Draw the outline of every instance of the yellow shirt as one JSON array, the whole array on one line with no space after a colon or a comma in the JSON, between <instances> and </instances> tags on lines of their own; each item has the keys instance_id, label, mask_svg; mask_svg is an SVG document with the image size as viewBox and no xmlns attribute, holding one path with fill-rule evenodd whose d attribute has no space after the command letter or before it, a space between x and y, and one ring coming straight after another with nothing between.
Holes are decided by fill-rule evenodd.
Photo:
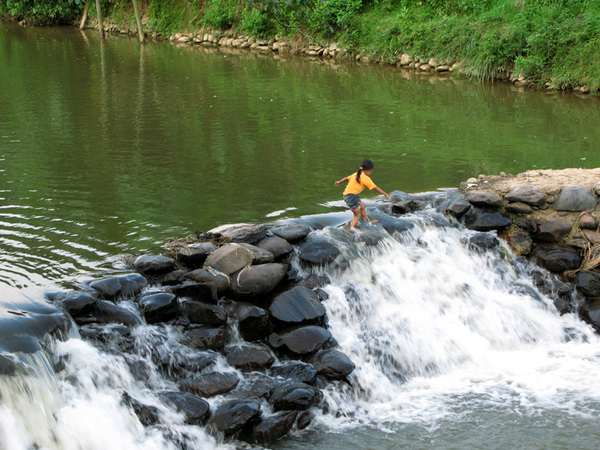
<instances>
[{"instance_id":1,"label":"yellow shirt","mask_svg":"<svg viewBox=\"0 0 600 450\"><path fill-rule=\"evenodd\" d=\"M375 183L372 181L370 177L363 173L361 173L360 182L357 182L356 179L357 171L355 173L347 177L349 179L348 184L344 190L343 195L353 194L358 195L367 187L371 190L376 187Z\"/></svg>"}]
</instances>

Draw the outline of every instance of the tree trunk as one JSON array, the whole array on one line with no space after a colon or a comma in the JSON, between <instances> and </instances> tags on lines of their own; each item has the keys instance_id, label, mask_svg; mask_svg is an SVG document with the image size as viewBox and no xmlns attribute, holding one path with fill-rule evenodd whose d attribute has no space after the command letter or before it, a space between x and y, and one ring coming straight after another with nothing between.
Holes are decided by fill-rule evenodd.
<instances>
[{"instance_id":1,"label":"tree trunk","mask_svg":"<svg viewBox=\"0 0 600 450\"><path fill-rule=\"evenodd\" d=\"M141 18L139 9L138 0L132 0L135 12L138 30L139 39L142 44L144 41L144 33L143 31Z\"/></svg>"},{"instance_id":2,"label":"tree trunk","mask_svg":"<svg viewBox=\"0 0 600 450\"><path fill-rule=\"evenodd\" d=\"M87 3L86 3L80 25L80 30L82 30L86 27L85 26L87 20L88 12L88 7Z\"/></svg>"},{"instance_id":3,"label":"tree trunk","mask_svg":"<svg viewBox=\"0 0 600 450\"><path fill-rule=\"evenodd\" d=\"M100 0L96 0L96 5L98 20L100 37L103 38L105 37L105 33L104 30L102 12L101 7Z\"/></svg>"}]
</instances>

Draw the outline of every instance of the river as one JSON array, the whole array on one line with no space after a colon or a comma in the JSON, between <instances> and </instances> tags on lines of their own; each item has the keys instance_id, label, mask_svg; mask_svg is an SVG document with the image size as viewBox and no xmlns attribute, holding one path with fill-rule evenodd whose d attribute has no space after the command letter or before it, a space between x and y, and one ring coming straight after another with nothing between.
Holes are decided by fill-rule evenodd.
<instances>
[{"instance_id":1,"label":"river","mask_svg":"<svg viewBox=\"0 0 600 450\"><path fill-rule=\"evenodd\" d=\"M413 193L454 186L477 174L516 173L535 168L600 167L599 98L519 89L507 84L485 84L374 65L355 64L152 42L141 45L134 39L115 35L101 41L94 32L65 28L24 29L13 24L0 24L0 302L4 319L10 310L44 308L44 290L70 287L101 272L121 267L121 255L160 250L165 241L227 223L322 219L335 225L343 208L334 181L352 173L365 156L375 161L374 181L387 192L397 189ZM595 446L600 408L600 339L574 316L557 316L547 299L534 299L512 291L515 283L532 285L526 270L518 271L494 255L476 256L459 245L465 231L433 227L434 218L418 217L415 235L403 242L392 239L341 273L333 273L327 306L332 332L357 365L353 390L325 392L329 413L316 418L308 432L299 432L274 446L278 448L322 447L399 448L579 448ZM91 382L101 373L115 371L118 364L100 363L97 350L74 337L53 350L74 362L65 371L81 380L81 391L66 389L41 361L34 362L36 379L1 384L0 442L11 448L144 448L174 445L122 418L109 384ZM190 448L219 445L202 432L186 430ZM38 407L22 392L40 392ZM98 423L108 432L98 433Z\"/></svg>"}]
</instances>

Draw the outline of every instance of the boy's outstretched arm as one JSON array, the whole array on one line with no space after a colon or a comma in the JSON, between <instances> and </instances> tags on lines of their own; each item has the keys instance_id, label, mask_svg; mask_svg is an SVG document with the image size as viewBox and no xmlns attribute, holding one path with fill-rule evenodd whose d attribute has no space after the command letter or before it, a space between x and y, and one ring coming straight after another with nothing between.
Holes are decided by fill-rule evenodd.
<instances>
[{"instance_id":1,"label":"boy's outstretched arm","mask_svg":"<svg viewBox=\"0 0 600 450\"><path fill-rule=\"evenodd\" d=\"M349 181L348 177L346 177L342 178L342 179L335 182L335 185L338 186L344 182L345 182Z\"/></svg>"}]
</instances>

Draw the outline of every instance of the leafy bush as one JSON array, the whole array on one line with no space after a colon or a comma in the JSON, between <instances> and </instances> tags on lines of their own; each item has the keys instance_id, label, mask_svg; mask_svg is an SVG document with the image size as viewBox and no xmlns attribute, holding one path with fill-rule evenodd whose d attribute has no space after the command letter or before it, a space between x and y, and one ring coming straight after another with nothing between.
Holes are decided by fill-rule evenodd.
<instances>
[{"instance_id":1,"label":"leafy bush","mask_svg":"<svg viewBox=\"0 0 600 450\"><path fill-rule=\"evenodd\" d=\"M240 31L247 34L258 37L269 37L275 34L276 30L276 26L275 23L266 12L254 7L248 7L241 12L241 20Z\"/></svg>"},{"instance_id":2,"label":"leafy bush","mask_svg":"<svg viewBox=\"0 0 600 450\"><path fill-rule=\"evenodd\" d=\"M234 22L234 15L235 5L225 0L207 0L204 12L203 20L204 24L211 28L221 30L231 28Z\"/></svg>"},{"instance_id":3,"label":"leafy bush","mask_svg":"<svg viewBox=\"0 0 600 450\"><path fill-rule=\"evenodd\" d=\"M24 18L37 23L59 24L68 22L72 20L80 14L85 4L85 0L56 0L52 1L48 0L0 0L0 13L20 18Z\"/></svg>"},{"instance_id":4,"label":"leafy bush","mask_svg":"<svg viewBox=\"0 0 600 450\"><path fill-rule=\"evenodd\" d=\"M154 30L167 34L171 34L176 31L180 30L184 27L185 5L179 0L164 0L156 1L157 0L150 2L148 11L151 18L149 25Z\"/></svg>"}]
</instances>

